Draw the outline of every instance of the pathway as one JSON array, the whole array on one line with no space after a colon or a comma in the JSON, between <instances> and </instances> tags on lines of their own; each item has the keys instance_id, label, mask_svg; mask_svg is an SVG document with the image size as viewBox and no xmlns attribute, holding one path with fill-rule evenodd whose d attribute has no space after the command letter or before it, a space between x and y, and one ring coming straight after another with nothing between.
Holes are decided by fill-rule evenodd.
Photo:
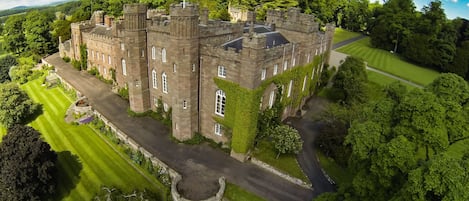
<instances>
[{"instance_id":1,"label":"pathway","mask_svg":"<svg viewBox=\"0 0 469 201\"><path fill-rule=\"evenodd\" d=\"M316 154L316 149L314 143L314 139L320 134L319 130L322 124L318 121L313 121L313 119L318 119L322 111L326 109L327 104L327 100L323 98L314 96L308 100L306 104L307 110L305 114L300 118L290 118L285 121L298 130L304 142L302 152L298 156L298 160L302 168L305 173L309 178L314 187L313 197L315 197L325 192L330 192L335 191L335 186L329 182L328 178L324 175L321 167L317 159Z\"/></svg>"},{"instance_id":2,"label":"pathway","mask_svg":"<svg viewBox=\"0 0 469 201\"><path fill-rule=\"evenodd\" d=\"M242 163L232 158L228 154L205 145L193 146L173 143L170 138L168 129L160 123L148 117L132 118L127 115L128 102L111 92L111 86L106 84L85 72L78 72L69 64L64 62L57 53L44 59L56 67L58 74L79 91L89 98L91 105L141 146L182 175L183 179L180 184L184 195L193 199L202 199L214 195L218 188L217 180L221 176L225 176L228 182L233 183L271 201L298 201L311 200L313 196L313 191L305 189L250 163Z\"/></svg>"}]
</instances>

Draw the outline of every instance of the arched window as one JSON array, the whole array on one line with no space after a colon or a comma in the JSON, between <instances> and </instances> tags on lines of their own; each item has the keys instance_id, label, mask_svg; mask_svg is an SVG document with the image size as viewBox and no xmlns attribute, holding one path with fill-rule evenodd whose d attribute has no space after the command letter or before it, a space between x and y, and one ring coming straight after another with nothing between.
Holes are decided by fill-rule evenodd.
<instances>
[{"instance_id":1,"label":"arched window","mask_svg":"<svg viewBox=\"0 0 469 201\"><path fill-rule=\"evenodd\" d=\"M156 59L156 50L155 46L152 46L151 53L153 61L154 60Z\"/></svg>"},{"instance_id":2,"label":"arched window","mask_svg":"<svg viewBox=\"0 0 469 201\"><path fill-rule=\"evenodd\" d=\"M270 95L269 96L269 108L272 108L273 105L275 100L275 91L271 91Z\"/></svg>"},{"instance_id":3,"label":"arched window","mask_svg":"<svg viewBox=\"0 0 469 201\"><path fill-rule=\"evenodd\" d=\"M154 89L157 89L158 88L157 79L157 75L156 70L153 69L152 72L152 85Z\"/></svg>"},{"instance_id":4,"label":"arched window","mask_svg":"<svg viewBox=\"0 0 469 201\"><path fill-rule=\"evenodd\" d=\"M161 53L162 55L162 62L165 62L163 63L167 62L166 57L166 50L167 49L163 48Z\"/></svg>"},{"instance_id":5,"label":"arched window","mask_svg":"<svg viewBox=\"0 0 469 201\"><path fill-rule=\"evenodd\" d=\"M163 72L162 75L162 81L163 93L168 93L168 90L167 77L166 73Z\"/></svg>"},{"instance_id":6,"label":"arched window","mask_svg":"<svg viewBox=\"0 0 469 201\"><path fill-rule=\"evenodd\" d=\"M122 72L125 77L127 75L126 64L126 63L125 59L123 59L121 60L122 66Z\"/></svg>"},{"instance_id":7,"label":"arched window","mask_svg":"<svg viewBox=\"0 0 469 201\"><path fill-rule=\"evenodd\" d=\"M226 97L225 92L222 90L217 90L216 93L215 112L217 115L224 116L225 111Z\"/></svg>"}]
</instances>

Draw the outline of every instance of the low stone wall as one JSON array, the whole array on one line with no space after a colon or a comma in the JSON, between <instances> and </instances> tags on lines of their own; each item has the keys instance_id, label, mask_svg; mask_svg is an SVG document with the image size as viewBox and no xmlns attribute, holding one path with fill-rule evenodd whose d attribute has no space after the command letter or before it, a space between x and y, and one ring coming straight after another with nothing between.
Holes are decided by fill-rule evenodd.
<instances>
[{"instance_id":1,"label":"low stone wall","mask_svg":"<svg viewBox=\"0 0 469 201\"><path fill-rule=\"evenodd\" d=\"M182 178L181 176L178 176L172 180L171 189L171 195L174 201L191 201L181 196L177 190L177 185ZM218 181L220 186L220 187L218 191L215 196L200 201L221 201L223 197L226 185L224 177L220 177Z\"/></svg>"},{"instance_id":2,"label":"low stone wall","mask_svg":"<svg viewBox=\"0 0 469 201\"><path fill-rule=\"evenodd\" d=\"M171 194L174 201L192 201L182 197L177 190L177 185L180 180L182 180L182 176L177 172L171 168L166 164L157 158L155 157L122 131L115 125L99 112L93 109L93 114L97 117L101 119L105 124L107 126L111 129L111 131L115 133L118 138L130 146L132 149L140 151L144 156L148 158L152 161L153 165L158 166L162 168L169 173L172 182L171 185ZM224 177L220 177L219 180L220 188L216 195L203 201L221 201L223 197L225 188L226 186ZM77 97L81 97L82 93L77 90L71 85L67 82L59 75L57 75L63 85L68 89L73 89L77 92Z\"/></svg>"},{"instance_id":3,"label":"low stone wall","mask_svg":"<svg viewBox=\"0 0 469 201\"><path fill-rule=\"evenodd\" d=\"M266 170L283 178L287 180L304 188L309 189L313 189L312 185L311 183L307 183L299 179L286 174L281 172L275 168L266 163L263 162L253 157L251 159L251 163L252 163Z\"/></svg>"}]
</instances>

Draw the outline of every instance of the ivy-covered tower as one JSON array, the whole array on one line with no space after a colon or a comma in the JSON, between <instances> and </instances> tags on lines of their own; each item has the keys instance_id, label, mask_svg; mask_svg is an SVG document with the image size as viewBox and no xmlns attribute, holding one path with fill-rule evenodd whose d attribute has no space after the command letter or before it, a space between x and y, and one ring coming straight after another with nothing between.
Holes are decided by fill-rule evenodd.
<instances>
[{"instance_id":1,"label":"ivy-covered tower","mask_svg":"<svg viewBox=\"0 0 469 201\"><path fill-rule=\"evenodd\" d=\"M147 42L146 24L147 12L147 7L143 4L128 4L124 6L124 21L123 40L124 48L122 64L124 79L127 84L129 91L130 110L137 112L144 112L150 109L149 86L147 67L147 52L146 48Z\"/></svg>"},{"instance_id":2,"label":"ivy-covered tower","mask_svg":"<svg viewBox=\"0 0 469 201\"><path fill-rule=\"evenodd\" d=\"M171 19L170 26L170 47L168 51L168 60L173 64L174 82L171 90L172 98L172 106L173 136L180 140L184 140L192 138L193 134L198 131L199 120L198 119L198 99L199 69L199 13L198 6L194 4L184 3L170 5L170 12Z\"/></svg>"}]
</instances>

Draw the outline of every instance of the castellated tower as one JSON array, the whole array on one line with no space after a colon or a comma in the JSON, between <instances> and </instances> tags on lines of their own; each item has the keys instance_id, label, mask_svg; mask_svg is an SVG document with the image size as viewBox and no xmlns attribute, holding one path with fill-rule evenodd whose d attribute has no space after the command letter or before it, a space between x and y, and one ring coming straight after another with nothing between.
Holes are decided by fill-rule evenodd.
<instances>
[{"instance_id":1,"label":"castellated tower","mask_svg":"<svg viewBox=\"0 0 469 201\"><path fill-rule=\"evenodd\" d=\"M169 62L172 62L174 71L173 84L171 92L172 102L172 106L173 136L180 140L184 140L192 138L193 134L198 131L198 95L199 73L199 11L197 5L187 3L171 4L170 11L171 20L170 25L170 41L171 47L168 51Z\"/></svg>"},{"instance_id":2,"label":"castellated tower","mask_svg":"<svg viewBox=\"0 0 469 201\"><path fill-rule=\"evenodd\" d=\"M124 26L123 41L125 48L124 56L126 67L126 75L124 75L124 79L129 89L130 110L137 112L144 112L150 109L149 92L149 82L147 68L147 50L146 46L147 42L146 27L147 6L143 4L129 4L124 6Z\"/></svg>"}]
</instances>

